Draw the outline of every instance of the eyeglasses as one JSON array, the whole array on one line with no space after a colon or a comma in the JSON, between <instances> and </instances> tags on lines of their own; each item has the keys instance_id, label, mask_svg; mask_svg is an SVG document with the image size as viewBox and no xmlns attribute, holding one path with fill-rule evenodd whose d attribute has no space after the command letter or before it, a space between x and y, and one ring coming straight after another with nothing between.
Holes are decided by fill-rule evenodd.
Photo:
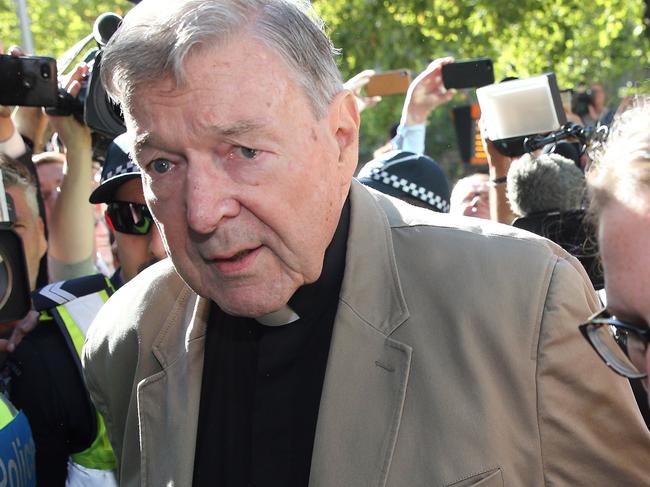
<instances>
[{"instance_id":1,"label":"eyeglasses","mask_svg":"<svg viewBox=\"0 0 650 487\"><path fill-rule=\"evenodd\" d=\"M629 379L641 379L647 377L648 373L646 364L645 355L650 337L650 329L619 320L610 314L608 310L604 309L579 326L580 331L605 363L617 373Z\"/></svg>"},{"instance_id":2,"label":"eyeglasses","mask_svg":"<svg viewBox=\"0 0 650 487\"><path fill-rule=\"evenodd\" d=\"M116 201L108 204L105 214L106 221L112 230L122 233L137 235L145 235L149 233L153 224L153 219L146 205L142 204L127 202Z\"/></svg>"}]
</instances>

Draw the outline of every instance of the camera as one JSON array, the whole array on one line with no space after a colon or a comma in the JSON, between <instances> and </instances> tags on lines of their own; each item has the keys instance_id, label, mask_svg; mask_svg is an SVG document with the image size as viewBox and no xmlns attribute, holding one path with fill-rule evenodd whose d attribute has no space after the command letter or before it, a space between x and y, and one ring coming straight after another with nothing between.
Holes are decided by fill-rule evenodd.
<instances>
[{"instance_id":1,"label":"camera","mask_svg":"<svg viewBox=\"0 0 650 487\"><path fill-rule=\"evenodd\" d=\"M511 157L521 156L528 151L523 142L529 137L559 130L566 122L566 115L563 108L560 93L554 72L542 75L524 79L511 80L479 88L476 92L482 115L486 124L489 138L500 152Z\"/></svg>"},{"instance_id":2,"label":"camera","mask_svg":"<svg viewBox=\"0 0 650 487\"><path fill-rule=\"evenodd\" d=\"M28 273L22 241L20 237L13 229L13 223L15 219L14 205L10 195L5 192L0 173L0 230L0 323L22 319L28 312L30 308L30 290Z\"/></svg>"},{"instance_id":3,"label":"camera","mask_svg":"<svg viewBox=\"0 0 650 487\"><path fill-rule=\"evenodd\" d=\"M108 12L100 15L94 23L92 34L81 40L62 57L66 60L63 70L93 38L98 46L85 53L84 61L89 67L88 77L82 81L79 93L76 97L72 97L61 87L58 91L58 100L56 106L45 109L47 113L53 115L73 115L81 122L85 124L96 133L106 138L110 141L125 131L124 122L121 108L110 99L106 93L100 78L102 49L121 24L122 18L114 13Z\"/></svg>"},{"instance_id":4,"label":"camera","mask_svg":"<svg viewBox=\"0 0 650 487\"><path fill-rule=\"evenodd\" d=\"M574 91L571 102L571 108L572 112L582 118L589 114L589 107L593 102L593 94L591 89L587 89L583 91Z\"/></svg>"},{"instance_id":5,"label":"camera","mask_svg":"<svg viewBox=\"0 0 650 487\"><path fill-rule=\"evenodd\" d=\"M106 143L125 131L123 116L120 107L107 96L100 79L102 49L121 23L122 19L119 15L108 12L99 16L93 26L93 32L78 42L64 54L58 62L52 58L37 56L16 57L0 54L0 105L38 106L45 107L46 113L57 116L73 115L78 120L88 126L96 134L95 140ZM89 67L88 77L81 81L81 88L77 96L73 97L58 85L58 72L64 72L92 39L98 46L91 49L84 55L83 60Z\"/></svg>"}]
</instances>

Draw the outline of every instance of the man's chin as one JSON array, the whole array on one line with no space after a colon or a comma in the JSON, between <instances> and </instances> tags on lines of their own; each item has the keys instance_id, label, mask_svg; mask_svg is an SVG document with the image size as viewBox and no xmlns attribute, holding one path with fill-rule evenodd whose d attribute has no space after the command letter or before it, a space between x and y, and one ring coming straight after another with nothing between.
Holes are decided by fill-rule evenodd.
<instances>
[{"instance_id":1,"label":"man's chin","mask_svg":"<svg viewBox=\"0 0 650 487\"><path fill-rule=\"evenodd\" d=\"M218 305L220 309L230 315L235 316L252 318L256 318L267 315L283 308L294 293L287 293L286 299L277 295L264 298L264 290L256 293L230 293L226 295L219 293L211 293L202 296L210 299Z\"/></svg>"},{"instance_id":2,"label":"man's chin","mask_svg":"<svg viewBox=\"0 0 650 487\"><path fill-rule=\"evenodd\" d=\"M212 299L223 311L232 316L235 316L251 318L258 318L269 314L279 310L286 305L286 302L278 303L242 302L223 300L218 300Z\"/></svg>"}]
</instances>

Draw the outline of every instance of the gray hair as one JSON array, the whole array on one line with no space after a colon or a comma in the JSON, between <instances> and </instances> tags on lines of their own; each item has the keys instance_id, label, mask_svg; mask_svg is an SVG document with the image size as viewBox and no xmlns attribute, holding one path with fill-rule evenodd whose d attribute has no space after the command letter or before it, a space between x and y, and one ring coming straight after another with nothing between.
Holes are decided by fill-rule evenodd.
<instances>
[{"instance_id":1,"label":"gray hair","mask_svg":"<svg viewBox=\"0 0 650 487\"><path fill-rule=\"evenodd\" d=\"M596 157L588 175L588 179L590 198L590 208L592 215L597 217L610 200L633 195L650 193L650 94L635 99L631 107L617 116L610 130L608 139L604 147Z\"/></svg>"},{"instance_id":2,"label":"gray hair","mask_svg":"<svg viewBox=\"0 0 650 487\"><path fill-rule=\"evenodd\" d=\"M527 154L512 163L507 176L507 194L513 212L520 216L525 216L535 213L550 211L565 211L582 207L585 194L586 181L582 170L577 167L573 161L557 154L543 154L536 157Z\"/></svg>"},{"instance_id":3,"label":"gray hair","mask_svg":"<svg viewBox=\"0 0 650 487\"><path fill-rule=\"evenodd\" d=\"M222 45L237 32L248 30L252 36L277 53L297 75L297 80L311 104L315 116L320 119L324 116L330 102L343 88L341 76L334 59L338 52L324 32L323 22L314 12L308 1L303 0L145 0L126 15L121 26L103 51L101 77L109 96L121 103L125 112L129 112L134 91L144 84L171 75L179 88L186 83L185 60L190 52L202 46Z\"/></svg>"},{"instance_id":4,"label":"gray hair","mask_svg":"<svg viewBox=\"0 0 650 487\"><path fill-rule=\"evenodd\" d=\"M26 167L21 163L5 154L0 152L0 170L2 173L3 184L6 189L15 187L24 190L26 202L36 218L39 214L36 182Z\"/></svg>"}]
</instances>

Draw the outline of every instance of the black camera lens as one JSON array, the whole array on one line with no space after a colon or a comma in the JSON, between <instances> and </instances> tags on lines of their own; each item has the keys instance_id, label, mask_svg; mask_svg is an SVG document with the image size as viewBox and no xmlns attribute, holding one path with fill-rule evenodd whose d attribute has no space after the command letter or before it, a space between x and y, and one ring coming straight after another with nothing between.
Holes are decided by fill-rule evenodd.
<instances>
[{"instance_id":1,"label":"black camera lens","mask_svg":"<svg viewBox=\"0 0 650 487\"><path fill-rule=\"evenodd\" d=\"M11 294L12 284L12 270L7 258L0 251L0 308L4 307Z\"/></svg>"},{"instance_id":2,"label":"black camera lens","mask_svg":"<svg viewBox=\"0 0 650 487\"><path fill-rule=\"evenodd\" d=\"M0 323L18 320L24 317L29 310L31 302L30 297L29 278L21 238L5 223L0 223Z\"/></svg>"},{"instance_id":3,"label":"black camera lens","mask_svg":"<svg viewBox=\"0 0 650 487\"><path fill-rule=\"evenodd\" d=\"M46 79L50 79L51 77L51 69L49 65L50 64L41 64L40 71L42 78Z\"/></svg>"}]
</instances>

